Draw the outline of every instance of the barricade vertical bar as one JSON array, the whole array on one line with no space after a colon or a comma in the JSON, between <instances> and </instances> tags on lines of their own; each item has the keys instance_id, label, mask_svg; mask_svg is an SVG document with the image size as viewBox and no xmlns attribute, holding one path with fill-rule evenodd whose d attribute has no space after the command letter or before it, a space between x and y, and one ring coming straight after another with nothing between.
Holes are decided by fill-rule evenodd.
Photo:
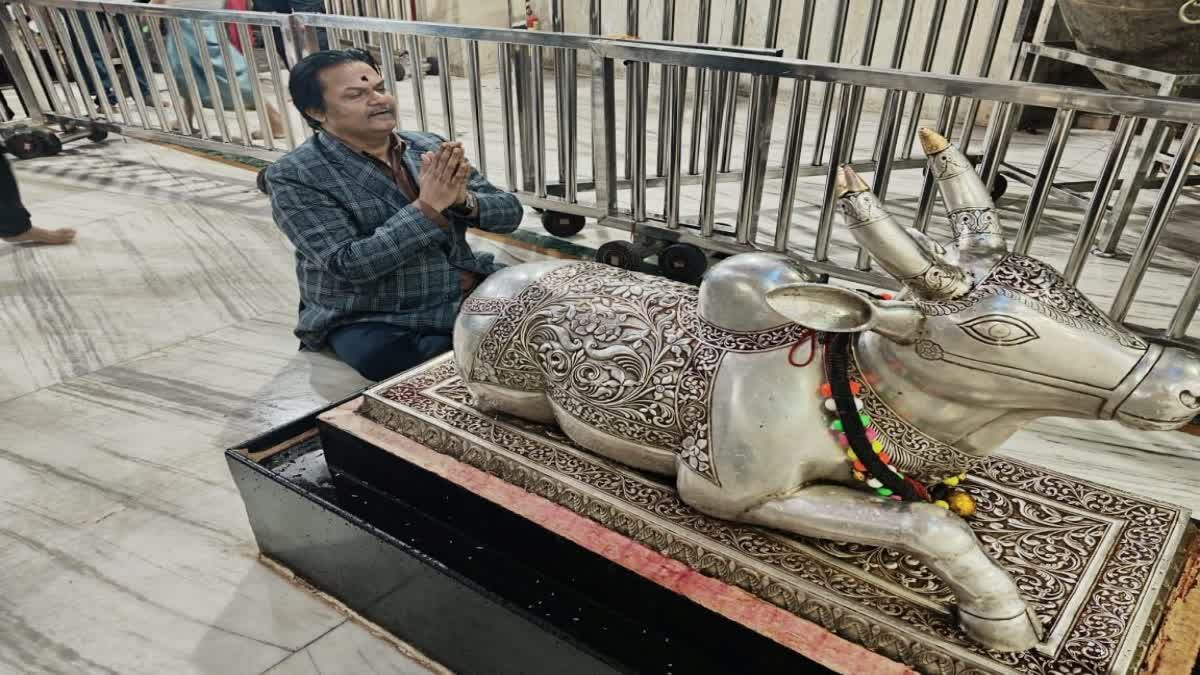
<instances>
[{"instance_id":1,"label":"barricade vertical bar","mask_svg":"<svg viewBox=\"0 0 1200 675\"><path fill-rule=\"evenodd\" d=\"M978 0L967 0L957 40L951 69L951 73L955 75L961 74L964 63L968 41L978 6ZM944 136L950 139L957 121L957 115L961 99L956 97L945 97L942 104L944 112L949 102L949 109L944 114L947 120Z\"/></svg>"},{"instance_id":2,"label":"barricade vertical bar","mask_svg":"<svg viewBox=\"0 0 1200 675\"><path fill-rule=\"evenodd\" d=\"M632 157L631 175L632 179L632 193L631 197L632 217L635 223L646 221L646 101L642 84L649 70L648 64L641 62L629 63L627 73L633 81L632 92L634 96L630 103L629 109L632 113L632 145L629 153Z\"/></svg>"},{"instance_id":3,"label":"barricade vertical bar","mask_svg":"<svg viewBox=\"0 0 1200 675\"><path fill-rule=\"evenodd\" d=\"M73 117L82 114L90 118L94 116L87 102L87 96L82 97L82 106L77 109L75 95L76 95L69 83L66 65L59 58L57 51L53 48L55 33L47 23L47 18L42 15L43 8L31 5L28 9L38 29L39 34L47 41L47 52L58 80L48 79L48 83L57 82L61 84L64 97ZM69 49L69 45L64 45L64 55ZM36 44L35 40L29 44Z\"/></svg>"},{"instance_id":4,"label":"barricade vertical bar","mask_svg":"<svg viewBox=\"0 0 1200 675\"><path fill-rule=\"evenodd\" d=\"M437 43L439 70L439 77L441 89L443 116L447 134L446 138L451 141L456 140L453 100L453 91L451 79L449 51L447 38L440 38Z\"/></svg>"},{"instance_id":5,"label":"barricade vertical bar","mask_svg":"<svg viewBox=\"0 0 1200 675\"><path fill-rule=\"evenodd\" d=\"M380 35L381 64L383 71L383 77L386 89L389 95L395 99L397 95L395 63L395 53L392 34L383 31ZM399 104L397 103L395 112L397 127L402 126L399 110ZM477 53L478 46L476 42L475 47Z\"/></svg>"},{"instance_id":6,"label":"barricade vertical bar","mask_svg":"<svg viewBox=\"0 0 1200 675\"><path fill-rule=\"evenodd\" d=\"M665 215L667 228L678 229L680 225L680 191L682 136L684 101L681 92L686 83L687 69L681 66L668 66L669 86L666 93L669 110L669 118L667 126L668 140L666 147L666 204Z\"/></svg>"},{"instance_id":7,"label":"barricade vertical bar","mask_svg":"<svg viewBox=\"0 0 1200 675\"><path fill-rule=\"evenodd\" d=\"M729 85L729 74L725 71L715 71L711 74L712 84L709 95L708 112L707 143L705 149L705 163L703 173L703 186L700 219L700 233L702 237L712 237L715 226L715 203L717 182L716 181L719 157L723 107L726 89Z\"/></svg>"},{"instance_id":8,"label":"barricade vertical bar","mask_svg":"<svg viewBox=\"0 0 1200 675\"><path fill-rule=\"evenodd\" d=\"M588 32L592 35L599 35L602 30L602 0L590 0L589 11ZM591 88L591 127L593 131L593 138L595 138L595 129L603 122L602 118L596 116L601 112L597 105L597 87L594 82ZM592 72L592 77L596 78L603 69L597 62L597 57L592 55L590 68ZM594 148L592 154L592 171L594 179L599 172L597 165L598 157ZM595 188L600 189L598 180ZM598 194L596 202L600 201Z\"/></svg>"},{"instance_id":9,"label":"barricade vertical bar","mask_svg":"<svg viewBox=\"0 0 1200 675\"><path fill-rule=\"evenodd\" d=\"M553 61L553 72L557 133L556 143L557 154L558 186L564 189L567 181L566 175L568 160L567 156L568 148L567 80L565 50L556 48L552 51ZM562 13L561 0L551 0L551 14L552 28L555 32L564 33L565 23Z\"/></svg>"},{"instance_id":10,"label":"barricade vertical bar","mask_svg":"<svg viewBox=\"0 0 1200 675\"><path fill-rule=\"evenodd\" d=\"M911 28L914 8L914 0L904 0L898 24L898 30L896 40L893 46L893 51L889 64L891 68L897 69L901 68ZM902 120L907 91L897 91L898 97L896 103L894 124L898 127ZM881 157L884 134L881 127L880 131L877 135L877 143L873 153L873 160L878 162ZM897 138L893 140L898 140L898 130L897 129Z\"/></svg>"},{"instance_id":11,"label":"barricade vertical bar","mask_svg":"<svg viewBox=\"0 0 1200 675\"><path fill-rule=\"evenodd\" d=\"M833 143L831 147L832 155L828 163L826 180L814 251L814 260L821 262L828 260L828 250L830 244L835 206L835 189L837 173L845 156L848 136L845 122L849 116L851 103L857 87L846 85L842 85Z\"/></svg>"},{"instance_id":12,"label":"barricade vertical bar","mask_svg":"<svg viewBox=\"0 0 1200 675\"><path fill-rule=\"evenodd\" d=\"M181 92L181 88L170 69L166 66L163 70L164 79L166 80L168 92L178 125L178 132L185 134L192 133L191 121L184 119L184 98L186 94ZM159 63L168 63L162 33L162 20L156 17L147 17L147 25L155 55L155 60ZM134 42L145 48L144 41L140 31L134 31ZM148 63L151 61L147 60L142 63Z\"/></svg>"},{"instance_id":13,"label":"barricade vertical bar","mask_svg":"<svg viewBox=\"0 0 1200 675\"><path fill-rule=\"evenodd\" d=\"M203 111L198 88L193 70L189 68L183 68L185 83L187 85L185 107L191 106L198 127L202 135L206 138L211 136ZM180 19L172 17L167 19L168 29L173 39L173 45L178 46L184 44L179 24ZM187 110L180 110L178 114L182 118L188 118Z\"/></svg>"},{"instance_id":14,"label":"barricade vertical bar","mask_svg":"<svg viewBox=\"0 0 1200 675\"><path fill-rule=\"evenodd\" d=\"M63 15L72 10L62 10L47 8L47 12L56 30L68 64L75 76L75 80L83 103L83 107L90 119L95 119L95 108L89 104L91 97L87 94L86 77L84 69L80 66L73 47L75 40L68 27ZM96 97L99 102L102 114L112 117L112 110L105 96L101 95ZM103 88L97 86L97 92ZM63 86L67 86L65 80Z\"/></svg>"},{"instance_id":15,"label":"barricade vertical bar","mask_svg":"<svg viewBox=\"0 0 1200 675\"><path fill-rule=\"evenodd\" d=\"M1110 315L1115 321L1123 322L1146 271L1180 193L1185 185L1191 165L1200 146L1200 124L1191 124L1187 129L1177 149L1177 153L1163 182L1137 248L1132 256L1124 278L1114 298Z\"/></svg>"},{"instance_id":16,"label":"barricade vertical bar","mask_svg":"<svg viewBox=\"0 0 1200 675\"><path fill-rule=\"evenodd\" d=\"M1197 312L1197 306L1200 301L1200 265L1194 271L1183 296L1173 316L1166 332L1167 337L1177 339L1186 336L1187 330Z\"/></svg>"},{"instance_id":17,"label":"barricade vertical bar","mask_svg":"<svg viewBox=\"0 0 1200 675\"><path fill-rule=\"evenodd\" d=\"M413 91L413 98L418 125L421 131L428 132L428 126L423 87L423 59L421 55L419 38L412 35L407 36L410 67L409 74Z\"/></svg>"},{"instance_id":18,"label":"barricade vertical bar","mask_svg":"<svg viewBox=\"0 0 1200 675\"><path fill-rule=\"evenodd\" d=\"M498 43L497 47L498 59L497 59L501 93L502 124L505 136L504 154L505 158L507 184L510 191L515 191L519 189L517 170L516 143L512 107L512 84L511 77L512 67L510 55L510 45L505 43Z\"/></svg>"},{"instance_id":19,"label":"barricade vertical bar","mask_svg":"<svg viewBox=\"0 0 1200 675\"><path fill-rule=\"evenodd\" d=\"M1133 140L1133 131L1136 125L1136 118L1124 115L1120 120L1105 162L1100 171L1083 222L1064 270L1063 276L1072 284L1077 282L1106 210L1107 203L1114 187L1119 169L1123 164Z\"/></svg>"},{"instance_id":20,"label":"barricade vertical bar","mask_svg":"<svg viewBox=\"0 0 1200 675\"><path fill-rule=\"evenodd\" d=\"M215 72L210 59L202 58L201 61L211 98L212 107L215 112L218 125L223 141L229 143L231 139L225 114L223 95L218 86L215 76ZM190 25L198 42L205 37L199 20L191 19ZM197 117L203 117L203 108L197 91L197 104L196 113ZM177 45L186 44L181 41L177 41ZM181 36L177 35L177 40Z\"/></svg>"},{"instance_id":21,"label":"barricade vertical bar","mask_svg":"<svg viewBox=\"0 0 1200 675\"><path fill-rule=\"evenodd\" d=\"M1056 172L1068 139L1070 129L1076 117L1076 111L1070 108L1057 111L1048 139L1041 166L1031 189L1029 202L1012 248L1014 253L1027 255L1038 226L1053 183L1053 177Z\"/></svg>"},{"instance_id":22,"label":"barricade vertical bar","mask_svg":"<svg viewBox=\"0 0 1200 675\"><path fill-rule=\"evenodd\" d=\"M591 98L593 123L591 128L592 138L592 151L596 204L608 214L615 214L617 207L617 180L616 157L615 64L613 60L592 54ZM598 9L594 16L598 20Z\"/></svg>"},{"instance_id":23,"label":"barricade vertical bar","mask_svg":"<svg viewBox=\"0 0 1200 675\"><path fill-rule=\"evenodd\" d=\"M758 221L765 184L765 173L770 144L774 110L778 88L778 77L755 75L753 85L752 112L748 120L747 136L748 140L743 165L743 184L744 188L739 206L737 229L737 238L739 242L752 245L756 242Z\"/></svg>"},{"instance_id":24,"label":"barricade vertical bar","mask_svg":"<svg viewBox=\"0 0 1200 675\"><path fill-rule=\"evenodd\" d=\"M795 79L793 83L793 93L786 144L782 166L786 172L782 189L784 196L788 195L786 212L781 206L777 222L790 224L792 210L791 202L794 198L795 188L796 164L799 160L805 128L808 103L811 90L811 79ZM815 0L804 0L800 24L801 28L796 49L796 59L807 60L812 36ZM777 249L779 228L777 224Z\"/></svg>"},{"instance_id":25,"label":"barricade vertical bar","mask_svg":"<svg viewBox=\"0 0 1200 675\"><path fill-rule=\"evenodd\" d=\"M660 81L658 131L658 140L656 156L656 176L664 176L666 146L668 141L670 108L667 97L670 86L668 72L668 66L664 64L660 68ZM663 16L662 37L663 41L674 41L675 0L663 0ZM676 89L674 95L682 95L681 90Z\"/></svg>"},{"instance_id":26,"label":"barricade vertical bar","mask_svg":"<svg viewBox=\"0 0 1200 675\"><path fill-rule=\"evenodd\" d=\"M936 0L922 58L921 71L927 72L932 69L938 43L938 37L941 31L944 20L946 7L946 0ZM906 141L903 157L907 160L911 158L913 150L913 140L916 138L924 102L924 92L916 92L913 97L908 127L904 137Z\"/></svg>"},{"instance_id":27,"label":"barricade vertical bar","mask_svg":"<svg viewBox=\"0 0 1200 675\"><path fill-rule=\"evenodd\" d=\"M285 91L280 74L281 70L276 50L268 47L265 52L278 108L283 119L289 149L297 147L297 135L294 128L292 115L285 95ZM390 63L389 53L384 51L385 63L385 73ZM302 124L305 131L309 128L306 122ZM264 26L264 38L267 38L266 30ZM284 29L282 33L287 35L288 31ZM385 41L385 48L389 45Z\"/></svg>"},{"instance_id":28,"label":"barricade vertical bar","mask_svg":"<svg viewBox=\"0 0 1200 675\"><path fill-rule=\"evenodd\" d=\"M988 40L984 50L978 76L982 78L988 78L991 68L1007 9L1007 0L996 0L996 5L989 31ZM973 133L980 104L980 100L976 98L971 101L964 123L964 128L959 140L959 147L964 153L968 152Z\"/></svg>"},{"instance_id":29,"label":"barricade vertical bar","mask_svg":"<svg viewBox=\"0 0 1200 675\"><path fill-rule=\"evenodd\" d=\"M883 203L886 199L891 172L894 163L895 149L899 128L899 117L902 113L902 100L899 91L889 90L886 95L878 133L879 137L876 147L878 148L878 161L873 175L872 191ZM865 248L859 247L856 262L856 268L865 271L871 268L870 254Z\"/></svg>"},{"instance_id":30,"label":"barricade vertical bar","mask_svg":"<svg viewBox=\"0 0 1200 675\"><path fill-rule=\"evenodd\" d=\"M883 0L872 0L867 26L860 56L860 65L865 66L871 65L873 61L873 53L879 30L880 21L882 12ZM851 113L849 134L851 154L847 157L847 161L853 161L853 155L856 147L858 131L865 94L865 92L854 103Z\"/></svg>"},{"instance_id":31,"label":"barricade vertical bar","mask_svg":"<svg viewBox=\"0 0 1200 675\"><path fill-rule=\"evenodd\" d=\"M566 85L567 101L567 136L566 140L567 152L566 187L565 198L570 203L577 203L578 157L578 126L577 55L575 50L566 50L566 70L564 74L564 81Z\"/></svg>"},{"instance_id":32,"label":"barricade vertical bar","mask_svg":"<svg viewBox=\"0 0 1200 675\"><path fill-rule=\"evenodd\" d=\"M252 43L247 24L238 23L236 28L239 39L242 45L248 45L244 52L248 71L251 75L251 86L254 103L263 137L266 147L271 150L275 149L274 138L275 134L271 128L266 109L267 101L261 89L261 83L258 76L259 72L255 50L251 47ZM290 112L285 109L280 111L282 115L286 115Z\"/></svg>"},{"instance_id":33,"label":"barricade vertical bar","mask_svg":"<svg viewBox=\"0 0 1200 675\"><path fill-rule=\"evenodd\" d=\"M535 151L534 157L535 179L535 189L538 197L545 197L547 193L546 186L546 157L545 134L544 82L541 76L543 67L542 46L532 46L530 63L533 77L532 89L533 98L532 107L534 125Z\"/></svg>"},{"instance_id":34,"label":"barricade vertical bar","mask_svg":"<svg viewBox=\"0 0 1200 675\"><path fill-rule=\"evenodd\" d=\"M92 30L97 46L101 53L101 67L106 67L122 118L127 123L131 122L119 78L115 76L115 71L99 26L92 11L84 10L66 10L69 27L81 51L89 52L90 48L79 17L82 13ZM96 96L107 116L112 119L115 113L108 99L106 88L100 76L94 58L85 58L86 71L95 87Z\"/></svg>"},{"instance_id":35,"label":"barricade vertical bar","mask_svg":"<svg viewBox=\"0 0 1200 675\"><path fill-rule=\"evenodd\" d=\"M136 80L136 72L133 66L135 55L129 48L125 41L127 31L121 28L130 25L131 17L123 14L112 14L110 18L110 23L116 23L117 27L112 33L112 37L122 64L129 64L124 70L143 128L150 129L150 116L140 86ZM143 65L148 81L148 94L152 100L152 104L163 128L167 126L157 95L157 87L153 79L153 74L148 61L139 59L137 62ZM136 21L136 15L131 20ZM127 32L133 32L132 28Z\"/></svg>"},{"instance_id":36,"label":"barricade vertical bar","mask_svg":"<svg viewBox=\"0 0 1200 675\"><path fill-rule=\"evenodd\" d=\"M481 88L481 79L479 61L479 43L475 40L468 40L467 45L468 71L472 109L472 118L475 141L476 167L480 174L487 175L487 164L484 117ZM384 33L383 38L387 41L388 35Z\"/></svg>"},{"instance_id":37,"label":"barricade vertical bar","mask_svg":"<svg viewBox=\"0 0 1200 675\"><path fill-rule=\"evenodd\" d=\"M1011 124L1014 105L1009 102L1000 103L992 118L985 141L985 149L980 162L979 171L980 178L990 188L992 186L1001 161L1001 141L1008 125Z\"/></svg>"},{"instance_id":38,"label":"barricade vertical bar","mask_svg":"<svg viewBox=\"0 0 1200 675\"><path fill-rule=\"evenodd\" d=\"M633 154L631 150L633 143L633 114L632 105L633 97L634 76L631 72L631 66L626 65L626 69L625 142L625 158L624 167L626 179L631 179ZM639 0L626 0L626 32L628 36L639 37Z\"/></svg>"},{"instance_id":39,"label":"barricade vertical bar","mask_svg":"<svg viewBox=\"0 0 1200 675\"><path fill-rule=\"evenodd\" d=\"M722 141L721 172L728 172L731 164L734 129L736 124L739 82L739 73L731 72L729 76L732 82L726 93L726 108ZM733 26L731 40L733 45L742 45L744 41L747 5L747 0L735 0Z\"/></svg>"},{"instance_id":40,"label":"barricade vertical bar","mask_svg":"<svg viewBox=\"0 0 1200 675\"><path fill-rule=\"evenodd\" d=\"M823 162L825 139L828 129L834 94L838 86L834 83L826 83L823 88L822 104L812 162L812 166L820 166ZM833 63L839 62L840 58L848 15L848 8L849 0L838 0L839 4L835 21L835 27L830 49L828 60Z\"/></svg>"},{"instance_id":41,"label":"barricade vertical bar","mask_svg":"<svg viewBox=\"0 0 1200 675\"><path fill-rule=\"evenodd\" d=\"M38 43L28 25L27 21L15 21L11 23L19 30L19 35L8 34L14 47L19 44L24 46L27 53L25 57L31 60L41 81L45 86L35 88L26 77L27 84L33 91L35 99L26 97L26 101L38 100L41 109L34 111L36 115L34 121L39 122L43 121L42 109L48 107L54 112L62 113L65 109L59 97L57 89L42 58L35 48ZM43 103L38 95L38 91L43 91L48 99ZM67 96L68 107L74 115L73 102ZM32 7L27 7L31 14Z\"/></svg>"},{"instance_id":42,"label":"barricade vertical bar","mask_svg":"<svg viewBox=\"0 0 1200 675\"><path fill-rule=\"evenodd\" d=\"M33 83L39 74L32 65L34 61L41 62L40 54L27 52L26 44L36 46L37 42L23 43L20 34L13 24L22 22L17 20L11 21L6 13L0 16L0 56L8 66L14 87L22 100L28 117L32 122L39 123L44 121L44 111L49 105L43 86L34 87ZM14 13L20 14L21 8L17 7Z\"/></svg>"},{"instance_id":43,"label":"barricade vertical bar","mask_svg":"<svg viewBox=\"0 0 1200 675\"><path fill-rule=\"evenodd\" d=\"M689 150L689 164L688 173L695 176L699 171L699 158L700 140L703 121L705 81L708 73L707 69L696 68L696 85L693 97L693 108L691 132ZM696 39L698 43L707 43L709 32L711 0L700 0L699 15Z\"/></svg>"},{"instance_id":44,"label":"barricade vertical bar","mask_svg":"<svg viewBox=\"0 0 1200 675\"><path fill-rule=\"evenodd\" d=\"M223 61L226 69L226 73L231 74L229 78L230 84L228 92L233 100L236 119L243 144L252 145L248 122L240 85L232 74L236 72L233 66L232 49L225 26L219 22L214 22ZM264 136L270 135L269 127L262 130ZM222 111L218 110L219 116Z\"/></svg>"},{"instance_id":45,"label":"barricade vertical bar","mask_svg":"<svg viewBox=\"0 0 1200 675\"><path fill-rule=\"evenodd\" d=\"M148 80L151 103L161 124L161 128L165 130L169 129L170 125L163 100L159 88L154 80L147 48L142 33L139 16L132 15L123 15L130 27L128 35L132 40L132 54L128 50L128 45L119 53L123 61L129 56L136 57L146 71ZM164 72L164 76L168 84L168 93L174 106L179 106L177 99L178 93L177 88L173 93L171 88L174 83L173 77L169 77ZM123 37L118 36L118 45L124 45ZM155 26L159 25L148 22L147 26ZM135 79L131 70L131 80ZM176 111L181 109L176 107Z\"/></svg>"},{"instance_id":46,"label":"barricade vertical bar","mask_svg":"<svg viewBox=\"0 0 1200 675\"><path fill-rule=\"evenodd\" d=\"M96 42L97 47L101 54L101 62L107 73L123 119L126 124L133 124L132 117L127 103L125 90L111 57L111 52L106 33L102 29L95 12L81 10ZM73 24L78 32L82 29L79 23L76 13L72 13ZM89 62L89 69L94 69L97 65ZM130 92L139 90L135 83ZM126 69L130 73L134 70L130 67ZM141 125L146 126L144 116ZM119 29L114 31L119 34Z\"/></svg>"},{"instance_id":47,"label":"barricade vertical bar","mask_svg":"<svg viewBox=\"0 0 1200 675\"><path fill-rule=\"evenodd\" d=\"M1098 253L1105 256L1111 256L1117 253L1119 243L1139 192L1153 171L1159 149L1170 144L1174 133L1169 125L1157 120L1147 120L1142 135L1143 142L1138 152L1139 160L1137 164L1132 170L1127 172L1113 209L1108 216L1109 227Z\"/></svg>"}]
</instances>

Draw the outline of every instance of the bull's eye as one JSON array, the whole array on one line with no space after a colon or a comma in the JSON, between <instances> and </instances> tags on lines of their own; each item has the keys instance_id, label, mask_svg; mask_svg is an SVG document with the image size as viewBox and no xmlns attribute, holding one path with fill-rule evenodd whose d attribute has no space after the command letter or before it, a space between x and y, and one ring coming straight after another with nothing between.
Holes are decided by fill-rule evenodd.
<instances>
[{"instance_id":1,"label":"bull's eye","mask_svg":"<svg viewBox=\"0 0 1200 675\"><path fill-rule=\"evenodd\" d=\"M1028 324L1018 319L996 314L990 314L973 319L958 326L969 336L984 343L995 346L1014 346L1026 343L1039 338L1035 330Z\"/></svg>"}]
</instances>

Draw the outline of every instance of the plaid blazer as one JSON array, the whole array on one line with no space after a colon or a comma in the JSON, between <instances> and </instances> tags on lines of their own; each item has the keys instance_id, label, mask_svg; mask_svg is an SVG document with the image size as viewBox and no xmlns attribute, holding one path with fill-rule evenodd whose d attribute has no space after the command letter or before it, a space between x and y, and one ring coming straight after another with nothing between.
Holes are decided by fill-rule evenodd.
<instances>
[{"instance_id":1,"label":"plaid blazer","mask_svg":"<svg viewBox=\"0 0 1200 675\"><path fill-rule=\"evenodd\" d=\"M464 237L468 225L503 234L515 230L523 218L523 208L515 196L497 189L476 171L472 171L468 188L478 197L478 220L470 221L450 208L444 213L451 225L449 232L441 228L407 198L383 168L328 134L319 133L271 165L266 174L274 220L295 247L296 270L301 300L296 334L309 349L320 350L330 330L349 323L372 321L389 323L427 333L450 334L462 299L461 271L471 271L483 277L500 268L490 253L474 254ZM399 132L406 145L403 159L415 183L419 175L420 157L426 151L435 150L445 139L431 133Z\"/></svg>"}]
</instances>

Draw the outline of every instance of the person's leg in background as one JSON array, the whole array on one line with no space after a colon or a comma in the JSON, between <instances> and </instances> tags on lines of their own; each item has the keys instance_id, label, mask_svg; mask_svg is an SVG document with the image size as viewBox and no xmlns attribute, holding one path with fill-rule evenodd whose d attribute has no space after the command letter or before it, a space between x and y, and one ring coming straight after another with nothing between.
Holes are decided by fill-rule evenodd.
<instances>
[{"instance_id":1,"label":"person's leg in background","mask_svg":"<svg viewBox=\"0 0 1200 675\"><path fill-rule=\"evenodd\" d=\"M16 179L7 158L0 152L0 238L13 243L25 242L51 244L66 244L74 239L76 232L72 229L48 230L32 226L29 213L22 204Z\"/></svg>"},{"instance_id":2,"label":"person's leg in background","mask_svg":"<svg viewBox=\"0 0 1200 675\"><path fill-rule=\"evenodd\" d=\"M252 7L254 11L281 13L286 14L291 12L288 2L288 0L252 0ZM272 28L271 31L276 50L283 62L285 68L290 68L292 65L288 56L280 28ZM268 39L264 31L264 48L271 48L266 43Z\"/></svg>"},{"instance_id":3,"label":"person's leg in background","mask_svg":"<svg viewBox=\"0 0 1200 675\"><path fill-rule=\"evenodd\" d=\"M290 7L291 12L308 13L325 13L323 0L285 0ZM327 30L318 28L317 32L319 48L321 50L329 50L329 43Z\"/></svg>"},{"instance_id":4,"label":"person's leg in background","mask_svg":"<svg viewBox=\"0 0 1200 675\"><path fill-rule=\"evenodd\" d=\"M374 381L380 381L416 366L451 349L452 341L450 335L425 335L393 325L379 322L346 324L330 333L328 340L337 356L365 378Z\"/></svg>"}]
</instances>

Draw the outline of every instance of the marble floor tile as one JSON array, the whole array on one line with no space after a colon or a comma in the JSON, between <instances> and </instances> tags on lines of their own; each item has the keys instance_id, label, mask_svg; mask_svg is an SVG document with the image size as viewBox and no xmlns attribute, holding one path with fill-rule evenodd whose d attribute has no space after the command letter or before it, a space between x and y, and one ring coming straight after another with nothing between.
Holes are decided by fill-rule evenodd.
<instances>
[{"instance_id":1,"label":"marble floor tile","mask_svg":"<svg viewBox=\"0 0 1200 675\"><path fill-rule=\"evenodd\" d=\"M8 399L267 311L296 305L294 271L282 237L269 221L189 202L148 205L135 196L103 198L91 193L78 193L53 202L41 201L29 205L38 224L76 227L80 234L74 245L57 247L0 245L0 331L13 352L0 362L0 400Z\"/></svg>"},{"instance_id":2,"label":"marble floor tile","mask_svg":"<svg viewBox=\"0 0 1200 675\"><path fill-rule=\"evenodd\" d=\"M266 313L263 318L253 319L0 404L0 564L6 572L0 583L0 626L0 662L53 672L188 673L259 673L344 622L344 615L259 564L244 510L219 450L361 389L367 382L323 354L298 353L290 333L291 315Z\"/></svg>"},{"instance_id":3,"label":"marble floor tile","mask_svg":"<svg viewBox=\"0 0 1200 675\"><path fill-rule=\"evenodd\" d=\"M450 673L444 669L404 653L388 642L377 638L364 626L354 621L347 621L270 669L264 675L358 675L362 674L419 675Z\"/></svg>"}]
</instances>

